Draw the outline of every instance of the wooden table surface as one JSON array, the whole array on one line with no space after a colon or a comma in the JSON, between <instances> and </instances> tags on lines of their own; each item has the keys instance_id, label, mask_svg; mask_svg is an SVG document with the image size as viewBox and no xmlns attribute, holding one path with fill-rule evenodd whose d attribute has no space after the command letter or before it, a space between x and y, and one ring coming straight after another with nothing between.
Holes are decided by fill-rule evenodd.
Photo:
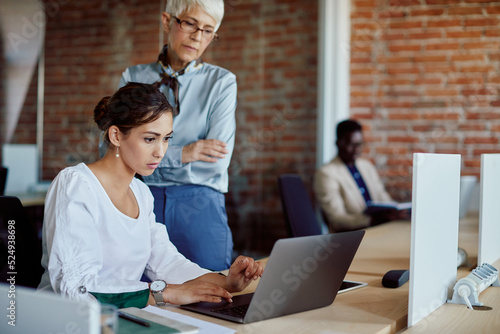
<instances>
[{"instance_id":1,"label":"wooden table surface","mask_svg":"<svg viewBox=\"0 0 500 334\"><path fill-rule=\"evenodd\" d=\"M397 289L384 288L381 283L383 274L392 269L407 269L409 265L409 222L399 222L382 225L368 229L357 253L346 279L369 283L367 287L339 294L330 306L286 316L243 325L198 314L171 306L164 307L170 310L235 329L240 333L394 333L406 327L408 302L408 283ZM250 292L254 290L259 281L257 281L243 292ZM403 238L395 238L395 234L402 234ZM402 245L407 251L400 252ZM393 239L399 242L387 242Z\"/></svg>"},{"instance_id":2,"label":"wooden table surface","mask_svg":"<svg viewBox=\"0 0 500 334\"><path fill-rule=\"evenodd\" d=\"M407 328L408 300L408 283L397 289L384 288L381 283L383 275L390 270L409 268L410 256L410 223L406 221L388 223L368 229L345 279L369 283L367 287L339 294L331 305L318 309L244 325L222 320L180 309L174 306L165 306L166 309L234 329L239 333L399 333L468 333L474 330L478 333L500 333L500 289L492 287L481 293L480 300L494 309L490 311L470 311L463 305L446 304L411 328ZM459 246L467 251L470 263L476 266L477 254L478 220L475 215L460 221ZM464 277L470 272L471 268L459 268L458 278ZM258 281L247 288L244 292L254 291ZM495 263L497 269L500 263Z\"/></svg>"}]
</instances>

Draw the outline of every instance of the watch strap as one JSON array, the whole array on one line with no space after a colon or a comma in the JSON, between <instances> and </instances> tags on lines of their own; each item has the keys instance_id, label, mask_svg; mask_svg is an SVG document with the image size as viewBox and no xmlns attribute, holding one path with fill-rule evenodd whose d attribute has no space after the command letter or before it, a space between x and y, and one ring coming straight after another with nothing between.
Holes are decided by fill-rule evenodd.
<instances>
[{"instance_id":1,"label":"watch strap","mask_svg":"<svg viewBox=\"0 0 500 334\"><path fill-rule=\"evenodd\" d=\"M163 299L162 293L160 292L152 292L153 296L156 302L157 307L158 306L162 306L166 305L166 304Z\"/></svg>"}]
</instances>

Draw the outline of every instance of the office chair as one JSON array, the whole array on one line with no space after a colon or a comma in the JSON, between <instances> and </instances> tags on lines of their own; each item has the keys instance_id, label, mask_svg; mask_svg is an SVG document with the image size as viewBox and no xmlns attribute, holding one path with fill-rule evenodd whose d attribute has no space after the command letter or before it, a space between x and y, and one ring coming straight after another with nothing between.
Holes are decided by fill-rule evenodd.
<instances>
[{"instance_id":1,"label":"office chair","mask_svg":"<svg viewBox=\"0 0 500 334\"><path fill-rule=\"evenodd\" d=\"M0 282L8 282L7 279L14 277L15 285L31 287L37 287L40 281L43 270L41 265L42 249L42 244L40 239L38 239L36 229L31 221L28 220L27 215L18 197L0 196Z\"/></svg>"},{"instance_id":2,"label":"office chair","mask_svg":"<svg viewBox=\"0 0 500 334\"><path fill-rule=\"evenodd\" d=\"M278 177L278 182L288 235L291 237L296 237L322 234L322 229L309 196L303 183L299 175L293 174L285 174Z\"/></svg>"},{"instance_id":3,"label":"office chair","mask_svg":"<svg viewBox=\"0 0 500 334\"><path fill-rule=\"evenodd\" d=\"M7 178L8 170L6 167L1 166L0 169L0 196L3 196L4 194L6 183Z\"/></svg>"}]
</instances>

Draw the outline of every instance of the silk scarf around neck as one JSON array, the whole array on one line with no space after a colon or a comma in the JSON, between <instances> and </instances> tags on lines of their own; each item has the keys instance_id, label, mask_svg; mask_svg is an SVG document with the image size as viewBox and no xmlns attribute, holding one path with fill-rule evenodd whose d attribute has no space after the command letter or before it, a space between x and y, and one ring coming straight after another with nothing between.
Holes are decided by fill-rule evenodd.
<instances>
[{"instance_id":1,"label":"silk scarf around neck","mask_svg":"<svg viewBox=\"0 0 500 334\"><path fill-rule=\"evenodd\" d=\"M179 83L177 77L186 73L190 71L194 71L200 69L203 65L203 60L200 58L190 63L184 68L177 72L173 72L170 74L165 70L169 67L167 54L168 50L168 45L165 45L162 50L158 58L157 62L161 67L160 75L161 79L153 85L158 88L165 84L169 88L173 91L175 102L174 111L174 115L178 115L180 113L179 92Z\"/></svg>"}]
</instances>

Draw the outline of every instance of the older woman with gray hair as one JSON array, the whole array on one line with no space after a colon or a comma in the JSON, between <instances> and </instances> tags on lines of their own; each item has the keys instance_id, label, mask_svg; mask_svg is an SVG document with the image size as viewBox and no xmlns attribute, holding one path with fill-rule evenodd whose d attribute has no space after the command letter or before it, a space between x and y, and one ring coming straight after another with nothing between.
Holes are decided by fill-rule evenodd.
<instances>
[{"instance_id":1,"label":"older woman with gray hair","mask_svg":"<svg viewBox=\"0 0 500 334\"><path fill-rule=\"evenodd\" d=\"M173 135L167 153L154 173L144 178L144 182L150 187L155 199L156 220L165 224L171 241L185 257L205 268L216 270L227 269L231 264L233 244L231 231L228 226L224 195L228 190L228 168L234 145L235 131L235 116L237 87L235 75L226 69L203 62L201 57L208 46L218 38L217 32L224 14L224 0L167 0L166 10L160 16L168 40L156 62L128 67L123 74L120 87L129 82L142 82L156 85L165 95L174 108Z\"/></svg>"}]
</instances>

